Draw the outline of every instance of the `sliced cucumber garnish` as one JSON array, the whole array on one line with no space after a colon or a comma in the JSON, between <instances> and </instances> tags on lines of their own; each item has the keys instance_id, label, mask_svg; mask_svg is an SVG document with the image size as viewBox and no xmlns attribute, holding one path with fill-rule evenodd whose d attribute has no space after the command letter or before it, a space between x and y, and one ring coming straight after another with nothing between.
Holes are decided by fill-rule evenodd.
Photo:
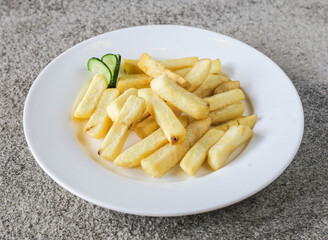
<instances>
[{"instance_id":1,"label":"sliced cucumber garnish","mask_svg":"<svg viewBox=\"0 0 328 240\"><path fill-rule=\"evenodd\" d=\"M120 66L120 62L121 58L120 55L108 54L107 54L103 56L101 60L106 64L111 71L112 73L112 77L110 82L109 87L115 88L116 86L118 74Z\"/></svg>"},{"instance_id":2,"label":"sliced cucumber garnish","mask_svg":"<svg viewBox=\"0 0 328 240\"><path fill-rule=\"evenodd\" d=\"M96 74L96 73L102 75L107 81L108 85L110 85L112 77L112 71L107 67L105 63L100 60L100 59L94 57L90 59L89 58L88 65L88 70Z\"/></svg>"}]
</instances>

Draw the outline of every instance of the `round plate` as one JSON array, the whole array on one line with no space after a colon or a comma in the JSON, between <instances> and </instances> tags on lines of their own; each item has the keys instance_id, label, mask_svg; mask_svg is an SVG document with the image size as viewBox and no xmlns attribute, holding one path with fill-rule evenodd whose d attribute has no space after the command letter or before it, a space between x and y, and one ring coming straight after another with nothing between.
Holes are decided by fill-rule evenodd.
<instances>
[{"instance_id":1,"label":"round plate","mask_svg":"<svg viewBox=\"0 0 328 240\"><path fill-rule=\"evenodd\" d=\"M190 27L166 25L162 26L145 26L123 29L103 34L85 41L66 51L51 62L40 74L35 81L26 100L24 112L24 127L26 138L33 155L44 171L60 185L77 196L100 206L122 212L150 216L172 216L194 214L221 208L242 200L261 190L279 176L289 164L295 155L302 139L304 118L300 99L291 81L281 69L267 57L253 48L233 38L213 32ZM107 53L120 53L123 58L138 59L144 51L156 58L175 58L191 56L197 56L201 58L220 58L223 65L223 72L227 73L231 78L240 80L243 89L249 98L246 102L248 112L255 112L259 117L254 129L254 135L248 145L235 159L218 171L212 172L205 166L201 172L194 177L189 177L176 167L160 180L151 178L139 168L135 169L116 168L111 162L106 164L106 168L99 164L86 143L84 134L77 130L82 123L72 121L70 116L73 104L80 91L92 76L87 70L87 60L93 56L100 57Z\"/></svg>"}]
</instances>

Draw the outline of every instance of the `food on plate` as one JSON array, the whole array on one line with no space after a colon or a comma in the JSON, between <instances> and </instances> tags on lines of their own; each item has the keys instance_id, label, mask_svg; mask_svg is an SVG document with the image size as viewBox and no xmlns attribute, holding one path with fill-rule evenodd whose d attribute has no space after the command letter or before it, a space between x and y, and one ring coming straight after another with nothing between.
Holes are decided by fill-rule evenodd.
<instances>
[{"instance_id":1,"label":"food on plate","mask_svg":"<svg viewBox=\"0 0 328 240\"><path fill-rule=\"evenodd\" d=\"M112 124L112 120L108 117L107 111L107 107L113 100L119 96L119 90L115 88L111 88L104 90L95 110L88 121L84 129L84 132L90 136L94 138L100 139L105 137L109 129Z\"/></svg>"},{"instance_id":2,"label":"food on plate","mask_svg":"<svg viewBox=\"0 0 328 240\"><path fill-rule=\"evenodd\" d=\"M114 121L116 120L122 108L129 97L129 96L134 95L138 95L138 90L134 88L130 88L124 92L118 97L108 105L107 109L107 113L113 122Z\"/></svg>"},{"instance_id":3,"label":"food on plate","mask_svg":"<svg viewBox=\"0 0 328 240\"><path fill-rule=\"evenodd\" d=\"M173 59L161 60L157 61L166 68L172 71L181 69L191 67L198 61L198 57L188 57L184 58ZM144 73L138 66L138 60L130 59L124 59L123 62L123 66L127 74Z\"/></svg>"},{"instance_id":4,"label":"food on plate","mask_svg":"<svg viewBox=\"0 0 328 240\"><path fill-rule=\"evenodd\" d=\"M221 130L215 128L211 128L195 143L183 158L180 163L180 167L189 175L191 176L195 175L198 170L206 159L209 149L223 136L225 132Z\"/></svg>"},{"instance_id":5,"label":"food on plate","mask_svg":"<svg viewBox=\"0 0 328 240\"><path fill-rule=\"evenodd\" d=\"M256 123L257 115L243 116L245 110L242 102L245 98L245 94L240 88L240 81L231 81L229 77L221 71L222 66L220 60L202 59L191 57L156 61L145 52L138 60L124 59L121 67L121 56L117 54L106 54L100 59L93 57L88 62L88 70L95 74L90 83L80 95L78 104L73 113L74 118L85 119L86 123L83 130L88 136L98 139L104 138L98 152L100 157L113 162L116 166L129 168L141 166L146 173L154 177L160 177L177 165L188 175L195 176L206 159L210 167L215 170L222 168L231 154L237 147L250 139L253 135L252 129ZM132 131L142 140L122 151L128 137Z\"/></svg>"},{"instance_id":6,"label":"food on plate","mask_svg":"<svg viewBox=\"0 0 328 240\"><path fill-rule=\"evenodd\" d=\"M213 95L213 93L214 89L222 83L225 82L229 81L229 79L226 75L220 74L208 74L208 75L201 85L195 90L193 92L196 96L201 97L207 97Z\"/></svg>"},{"instance_id":7,"label":"food on plate","mask_svg":"<svg viewBox=\"0 0 328 240\"><path fill-rule=\"evenodd\" d=\"M140 69L148 75L154 78L155 78L163 74L167 75L168 77L172 79L176 82L181 86L187 89L190 85L190 83L182 77L175 73L167 69L161 64L153 59L148 54L144 53L140 58L138 62L138 65Z\"/></svg>"},{"instance_id":8,"label":"food on plate","mask_svg":"<svg viewBox=\"0 0 328 240\"><path fill-rule=\"evenodd\" d=\"M114 164L123 167L135 167L140 165L141 160L147 157L152 153L167 143L169 143L162 129L158 129L134 145L124 151L115 159ZM180 116L179 119L184 127L188 126L189 120L189 116Z\"/></svg>"},{"instance_id":9,"label":"food on plate","mask_svg":"<svg viewBox=\"0 0 328 240\"><path fill-rule=\"evenodd\" d=\"M232 152L239 146L243 143L245 142L253 136L253 132L251 128L247 126L243 126L241 125L239 126L233 126L228 129L220 140L209 150L208 159L208 163L210 167L214 170L217 170L223 167L224 164Z\"/></svg>"},{"instance_id":10,"label":"food on plate","mask_svg":"<svg viewBox=\"0 0 328 240\"><path fill-rule=\"evenodd\" d=\"M208 103L194 94L186 90L177 84L171 79L167 75L162 75L153 79L151 83L151 87L157 95L158 95L162 98L181 110L183 112L187 114L196 119L203 119L207 117L209 112L209 107Z\"/></svg>"},{"instance_id":11,"label":"food on plate","mask_svg":"<svg viewBox=\"0 0 328 240\"><path fill-rule=\"evenodd\" d=\"M131 131L133 126L146 110L146 104L143 98L139 97L135 95L130 95L113 124L106 136L98 152L99 155L103 158L112 161L119 155L124 145L127 138Z\"/></svg>"},{"instance_id":12,"label":"food on plate","mask_svg":"<svg viewBox=\"0 0 328 240\"><path fill-rule=\"evenodd\" d=\"M234 89L240 88L240 82L238 81L227 81L229 82L225 82L217 86L214 91L214 94L218 94L221 93Z\"/></svg>"},{"instance_id":13,"label":"food on plate","mask_svg":"<svg viewBox=\"0 0 328 240\"><path fill-rule=\"evenodd\" d=\"M74 113L74 117L77 118L82 118L86 119L90 117L94 111L101 95L103 91L107 88L108 84L107 80L102 76L99 74L95 74L89 86L87 91L76 109Z\"/></svg>"},{"instance_id":14,"label":"food on plate","mask_svg":"<svg viewBox=\"0 0 328 240\"><path fill-rule=\"evenodd\" d=\"M238 102L246 98L242 90L238 89L234 89L226 92L221 93L208 97L204 98L204 100L208 103L210 107L210 111L213 111L230 105Z\"/></svg>"},{"instance_id":15,"label":"food on plate","mask_svg":"<svg viewBox=\"0 0 328 240\"><path fill-rule=\"evenodd\" d=\"M192 92L193 91L198 87L201 85L208 75L209 71L210 72L212 61L209 59L202 59L198 61L197 61L195 65L192 68L184 77L184 78L188 83L189 81L190 86L188 87L188 91Z\"/></svg>"},{"instance_id":16,"label":"food on plate","mask_svg":"<svg viewBox=\"0 0 328 240\"><path fill-rule=\"evenodd\" d=\"M213 122L213 125L218 125L216 124L222 123L235 118L240 117L243 115L244 111L244 107L243 103L239 102L241 103L236 103L217 110L213 111L210 112L209 115L211 118Z\"/></svg>"},{"instance_id":17,"label":"food on plate","mask_svg":"<svg viewBox=\"0 0 328 240\"><path fill-rule=\"evenodd\" d=\"M212 61L211 70L210 68L210 73L214 73L216 74L221 72L222 64L221 66L221 61L218 59L216 59Z\"/></svg>"},{"instance_id":18,"label":"food on plate","mask_svg":"<svg viewBox=\"0 0 328 240\"><path fill-rule=\"evenodd\" d=\"M163 131L167 138L170 144L178 144L184 141L186 136L186 130L173 112L171 108L165 103L165 101L155 94L153 90L148 88L138 90L138 96L144 98L147 104L147 110L152 116L156 121Z\"/></svg>"},{"instance_id":19,"label":"food on plate","mask_svg":"<svg viewBox=\"0 0 328 240\"><path fill-rule=\"evenodd\" d=\"M202 120L194 120L186 129L186 138L184 142L180 144L176 145L167 144L157 150L146 158L141 161L141 165L144 171L150 175L154 177L160 177L172 168L177 165L193 144L201 137L202 137L209 128L211 124L211 118L207 118Z\"/></svg>"},{"instance_id":20,"label":"food on plate","mask_svg":"<svg viewBox=\"0 0 328 240\"><path fill-rule=\"evenodd\" d=\"M121 91L119 92L123 92L131 88L135 88L138 89L150 87L150 83L152 79L153 78L145 74L132 74L130 75L124 75L119 78L117 85L117 88Z\"/></svg>"}]
</instances>

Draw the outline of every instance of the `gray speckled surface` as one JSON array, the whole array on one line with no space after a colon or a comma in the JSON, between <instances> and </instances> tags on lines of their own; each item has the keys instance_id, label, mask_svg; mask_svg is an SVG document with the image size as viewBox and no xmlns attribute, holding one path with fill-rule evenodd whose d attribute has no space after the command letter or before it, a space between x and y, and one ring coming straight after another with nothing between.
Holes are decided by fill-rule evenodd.
<instances>
[{"instance_id":1,"label":"gray speckled surface","mask_svg":"<svg viewBox=\"0 0 328 240\"><path fill-rule=\"evenodd\" d=\"M92 1L0 1L0 140L0 239L92 239L111 238L134 239L254 239L323 239L328 237L328 165L327 139L328 101L327 95L328 70L328 4L327 0L317 1L178 1L140 1L136 2L118 1L92 3ZM300 149L293 162L277 180L262 191L246 200L227 208L194 216L163 218L143 217L123 214L101 208L78 198L60 187L44 173L34 160L25 141L22 123L23 110L25 98L34 80L43 68L57 55L81 41L102 33L121 28L146 24L179 24L199 27L219 32L236 38L247 43L267 55L280 66L292 80L301 97L305 114L305 127L304 136Z\"/></svg>"}]
</instances>

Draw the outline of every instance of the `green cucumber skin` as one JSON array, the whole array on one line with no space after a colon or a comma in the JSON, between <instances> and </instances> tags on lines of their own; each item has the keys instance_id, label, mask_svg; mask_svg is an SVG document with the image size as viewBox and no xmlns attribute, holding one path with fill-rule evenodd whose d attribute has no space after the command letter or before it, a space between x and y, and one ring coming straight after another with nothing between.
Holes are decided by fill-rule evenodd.
<instances>
[{"instance_id":1,"label":"green cucumber skin","mask_svg":"<svg viewBox=\"0 0 328 240\"><path fill-rule=\"evenodd\" d=\"M115 88L117 83L118 74L120 66L120 62L121 58L119 54L113 55L115 54L105 54L101 59L110 69L112 73L112 76L111 81L109 85L109 87Z\"/></svg>"},{"instance_id":2,"label":"green cucumber skin","mask_svg":"<svg viewBox=\"0 0 328 240\"><path fill-rule=\"evenodd\" d=\"M114 75L114 79L117 79L115 80L116 82L117 85L119 71L120 69L121 62L121 58L120 54L116 54L116 56L118 60L118 64L116 66Z\"/></svg>"},{"instance_id":3,"label":"green cucumber skin","mask_svg":"<svg viewBox=\"0 0 328 240\"><path fill-rule=\"evenodd\" d=\"M95 57L92 57L88 62L88 70L96 74L97 73L101 75L106 79L109 85L112 78L113 75L111 71L105 63L99 59Z\"/></svg>"}]
</instances>

